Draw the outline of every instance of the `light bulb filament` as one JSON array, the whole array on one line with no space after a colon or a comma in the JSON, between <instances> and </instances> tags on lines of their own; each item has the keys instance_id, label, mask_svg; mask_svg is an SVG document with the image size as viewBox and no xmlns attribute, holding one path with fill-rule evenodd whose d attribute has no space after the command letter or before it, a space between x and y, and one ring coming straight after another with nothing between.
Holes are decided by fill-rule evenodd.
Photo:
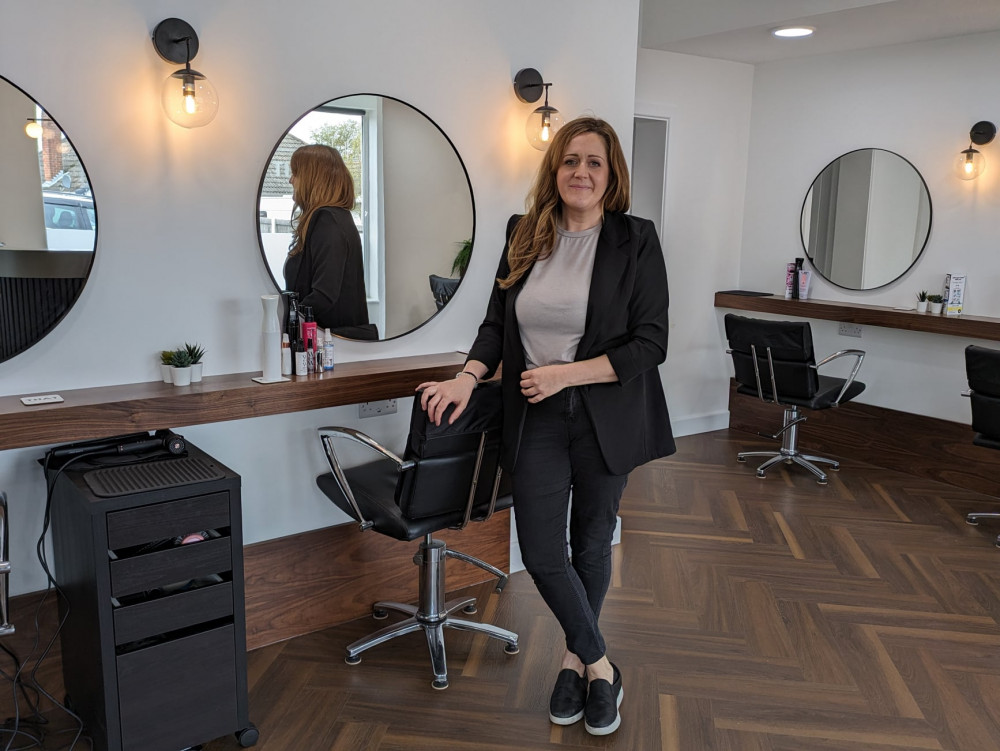
<instances>
[{"instance_id":1,"label":"light bulb filament","mask_svg":"<svg viewBox=\"0 0 1000 751\"><path fill-rule=\"evenodd\" d=\"M194 114L197 110L197 103L195 97L195 85L193 76L184 76L182 83L182 94L184 102L184 109L189 114Z\"/></svg>"}]
</instances>

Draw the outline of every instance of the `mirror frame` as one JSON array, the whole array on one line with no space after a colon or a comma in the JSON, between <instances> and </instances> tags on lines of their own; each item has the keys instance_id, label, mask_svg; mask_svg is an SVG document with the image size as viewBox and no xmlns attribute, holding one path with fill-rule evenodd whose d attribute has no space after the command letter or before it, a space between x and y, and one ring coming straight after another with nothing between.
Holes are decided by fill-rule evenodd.
<instances>
[{"instance_id":1,"label":"mirror frame","mask_svg":"<svg viewBox=\"0 0 1000 751\"><path fill-rule=\"evenodd\" d=\"M260 256L268 275L279 294L284 290L275 277L267 261L262 234L260 229L259 212L260 201L269 168L276 152L287 135L305 116L321 107L325 106L342 99L359 96L371 96L391 100L409 108L421 116L434 127L452 149L464 176L468 187L472 217L471 240L473 254L475 250L477 219L475 196L468 170L462 157L454 143L437 122L428 116L424 111L401 99L388 95L362 91L327 99L300 114L281 134L266 158L257 190L254 211L254 219ZM391 341L410 334L418 330L440 314L448 304L437 310L421 323L406 331L390 337L384 336L370 342L333 335L345 341L372 343ZM455 295L459 292L464 275L456 286Z\"/></svg>"},{"instance_id":2,"label":"mirror frame","mask_svg":"<svg viewBox=\"0 0 1000 751\"><path fill-rule=\"evenodd\" d=\"M803 251L811 266L818 276L836 287L855 292L868 292L884 288L898 281L912 270L921 257L928 244L933 224L933 203L930 191L923 176L913 163L901 155L888 149L876 147L863 147L843 153L828 162L811 181L803 200L799 218L799 233L800 241ZM927 229L920 250L907 267L892 279L880 285L862 288L846 286L826 277L815 264L806 243L806 239L803 233L803 218L809 202L809 198L817 181L830 167L843 158L850 155L862 151L881 151L899 158L911 168L922 184L928 203L928 220Z\"/></svg>"},{"instance_id":3,"label":"mirror frame","mask_svg":"<svg viewBox=\"0 0 1000 751\"><path fill-rule=\"evenodd\" d=\"M0 84L7 84L20 93L44 113L60 131L63 137L73 150L89 186L95 219L93 248L89 251L91 255L86 267L83 283L66 305L64 310L38 330L37 334L32 342L14 351L5 357L0 354L0 363L11 360L27 351L39 343L53 331L66 317L80 299L93 271L99 240L100 224L98 206L91 178L79 151L57 119L31 95L24 89L5 76L0 75ZM30 253L53 252L64 252L56 251L23 249L3 247L0 251L13 251ZM65 251L69 252L89 252L87 251Z\"/></svg>"}]
</instances>

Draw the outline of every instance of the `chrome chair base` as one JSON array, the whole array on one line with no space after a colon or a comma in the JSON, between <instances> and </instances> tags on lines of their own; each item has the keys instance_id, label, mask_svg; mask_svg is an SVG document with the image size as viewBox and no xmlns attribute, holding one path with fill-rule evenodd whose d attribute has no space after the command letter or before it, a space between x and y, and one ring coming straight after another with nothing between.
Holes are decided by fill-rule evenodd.
<instances>
[{"instance_id":1,"label":"chrome chair base","mask_svg":"<svg viewBox=\"0 0 1000 751\"><path fill-rule=\"evenodd\" d=\"M373 616L378 619L385 618L389 609L409 616L404 620L385 627L349 645L346 649L346 663L355 665L361 661L360 654L368 649L403 635L423 630L427 641L434 678L431 685L436 689L448 688L446 656L443 632L444 628L476 632L506 642L504 652L515 655L518 651L518 634L489 624L476 622L452 617L452 613L460 609L467 613L475 613L475 597L466 597L445 601L445 560L450 557L466 561L497 575L502 582L496 586L499 593L507 579L507 575L489 564L460 552L448 550L444 542L427 535L414 558L420 569L419 601L417 606L391 601L379 601L373 605Z\"/></svg>"},{"instance_id":2,"label":"chrome chair base","mask_svg":"<svg viewBox=\"0 0 1000 751\"><path fill-rule=\"evenodd\" d=\"M966 522L973 526L977 526L980 520L985 519L1000 519L1000 512L971 512L966 515ZM993 544L1000 549L1000 535L997 536Z\"/></svg>"},{"instance_id":3,"label":"chrome chair base","mask_svg":"<svg viewBox=\"0 0 1000 751\"><path fill-rule=\"evenodd\" d=\"M748 457L770 457L756 469L756 477L763 479L768 468L781 462L799 465L810 471L817 479L817 484L827 484L828 480L827 474L814 463L829 464L832 471L838 471L840 467L839 461L830 458L803 454L797 448L798 425L807 419L798 412L798 407L785 407L783 428L772 438L782 437L782 448L777 451L761 451L741 452L737 454L737 461L745 462Z\"/></svg>"}]
</instances>

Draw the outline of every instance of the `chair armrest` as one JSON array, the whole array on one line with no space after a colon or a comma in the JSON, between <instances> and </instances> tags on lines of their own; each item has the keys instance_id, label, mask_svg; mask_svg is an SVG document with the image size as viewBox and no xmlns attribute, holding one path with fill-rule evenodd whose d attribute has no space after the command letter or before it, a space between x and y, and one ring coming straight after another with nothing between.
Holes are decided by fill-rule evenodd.
<instances>
[{"instance_id":1,"label":"chair armrest","mask_svg":"<svg viewBox=\"0 0 1000 751\"><path fill-rule=\"evenodd\" d=\"M357 517L362 531L369 529L374 526L373 522L365 518L352 492L334 449L333 440L337 438L342 438L354 441L363 445L395 463L399 472L407 471L415 466L414 461L405 461L369 436L355 429L344 427L327 426L317 429L324 448L325 453L333 475Z\"/></svg>"},{"instance_id":2,"label":"chair armrest","mask_svg":"<svg viewBox=\"0 0 1000 751\"><path fill-rule=\"evenodd\" d=\"M833 401L832 406L837 406L841 399L855 379L867 352L855 349L839 350L824 358L811 367L818 368L832 361L845 356L852 356L856 358L856 361L847 380L845 382L837 398Z\"/></svg>"}]
</instances>

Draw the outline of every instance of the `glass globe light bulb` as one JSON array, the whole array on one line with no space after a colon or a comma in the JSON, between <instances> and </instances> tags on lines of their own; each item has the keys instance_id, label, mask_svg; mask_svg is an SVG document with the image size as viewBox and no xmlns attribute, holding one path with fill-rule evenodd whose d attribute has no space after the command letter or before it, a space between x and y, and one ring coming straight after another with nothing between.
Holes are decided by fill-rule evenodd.
<instances>
[{"instance_id":1,"label":"glass globe light bulb","mask_svg":"<svg viewBox=\"0 0 1000 751\"><path fill-rule=\"evenodd\" d=\"M547 149L555 134L563 126L563 120L559 112L555 108L545 105L534 110L527 119L525 131L529 143L535 148L543 151Z\"/></svg>"},{"instance_id":2,"label":"glass globe light bulb","mask_svg":"<svg viewBox=\"0 0 1000 751\"><path fill-rule=\"evenodd\" d=\"M986 161L982 153L971 147L960 152L955 164L956 173L959 178L965 180L972 180L978 177L985 171L986 165Z\"/></svg>"},{"instance_id":3,"label":"glass globe light bulb","mask_svg":"<svg viewBox=\"0 0 1000 751\"><path fill-rule=\"evenodd\" d=\"M42 137L43 131L42 125L36 120L29 120L26 124L24 129L27 136L36 140Z\"/></svg>"},{"instance_id":4,"label":"glass globe light bulb","mask_svg":"<svg viewBox=\"0 0 1000 751\"><path fill-rule=\"evenodd\" d=\"M161 93L161 102L164 112L171 121L185 128L201 127L212 121L218 112L218 98L215 88L204 75L188 67L173 73L165 79Z\"/></svg>"}]
</instances>

